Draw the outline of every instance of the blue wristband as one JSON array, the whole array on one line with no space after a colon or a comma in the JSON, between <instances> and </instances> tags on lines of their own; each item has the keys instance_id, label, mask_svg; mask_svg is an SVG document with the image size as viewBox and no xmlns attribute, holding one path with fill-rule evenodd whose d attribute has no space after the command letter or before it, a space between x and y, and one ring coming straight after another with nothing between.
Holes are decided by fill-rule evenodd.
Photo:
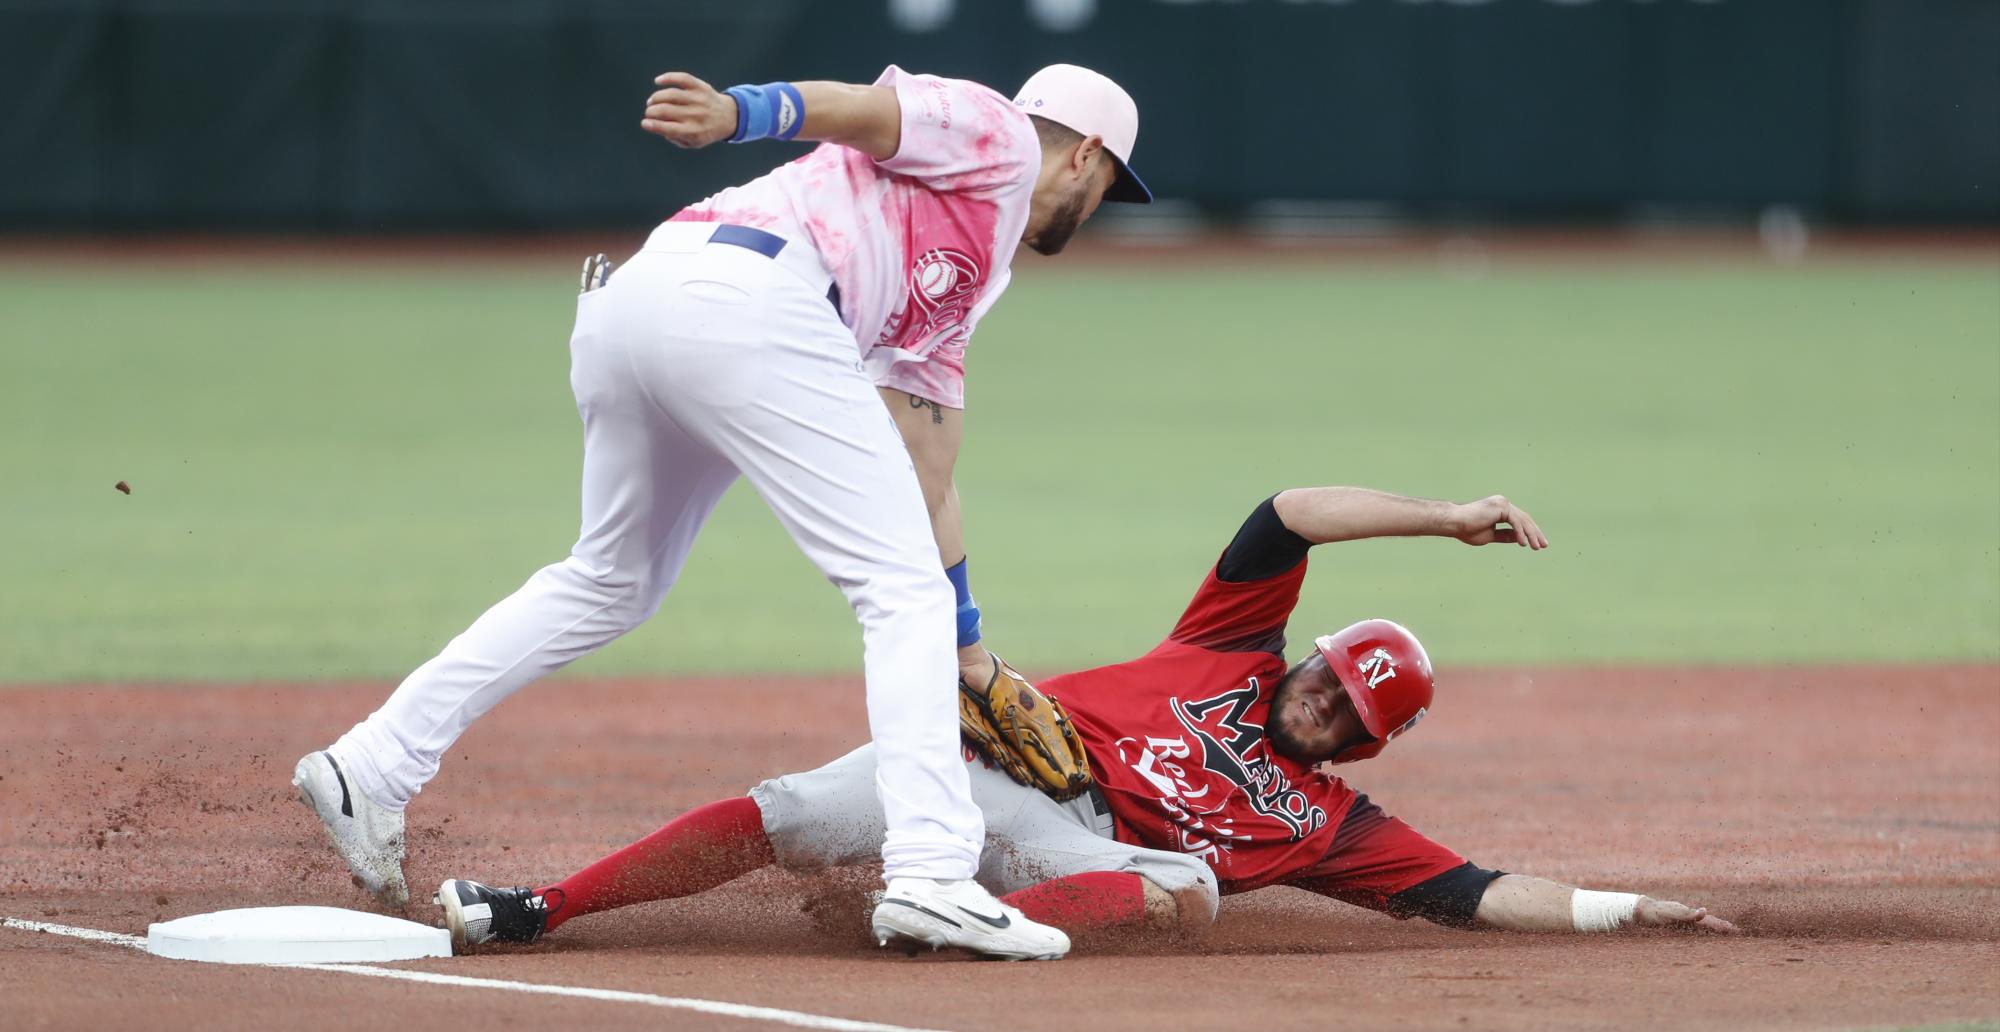
<instances>
[{"instance_id":1,"label":"blue wristband","mask_svg":"<svg viewBox=\"0 0 2000 1032\"><path fill-rule=\"evenodd\" d=\"M970 594L966 559L944 571L955 590L957 613L958 647L962 648L978 643L981 638L981 612Z\"/></svg>"},{"instance_id":2,"label":"blue wristband","mask_svg":"<svg viewBox=\"0 0 2000 1032\"><path fill-rule=\"evenodd\" d=\"M795 138L802 127L805 115L802 96L794 85L788 82L774 82L761 85L737 85L723 91L737 102L737 130L728 142L739 143L771 138L789 140Z\"/></svg>"}]
</instances>

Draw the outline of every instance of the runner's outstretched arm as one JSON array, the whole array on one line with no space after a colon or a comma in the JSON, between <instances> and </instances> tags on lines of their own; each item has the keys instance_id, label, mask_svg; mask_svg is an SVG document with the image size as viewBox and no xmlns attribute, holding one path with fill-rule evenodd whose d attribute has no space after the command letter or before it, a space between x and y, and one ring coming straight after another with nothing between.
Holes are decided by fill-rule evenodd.
<instances>
[{"instance_id":1,"label":"runner's outstretched arm","mask_svg":"<svg viewBox=\"0 0 2000 1032\"><path fill-rule=\"evenodd\" d=\"M1625 893L1595 892L1536 877L1506 873L1488 885L1474 916L1480 926L1519 931L1610 931L1625 927L1687 926L1731 934L1739 930L1733 924L1702 909L1675 902Z\"/></svg>"},{"instance_id":2,"label":"runner's outstretched arm","mask_svg":"<svg viewBox=\"0 0 2000 1032\"><path fill-rule=\"evenodd\" d=\"M1467 503L1412 498L1359 487L1322 487L1285 490L1273 499L1274 510L1287 528L1311 544L1396 536L1448 536L1473 545L1512 543L1537 550L1548 547L1549 541L1529 515L1499 494Z\"/></svg>"}]
</instances>

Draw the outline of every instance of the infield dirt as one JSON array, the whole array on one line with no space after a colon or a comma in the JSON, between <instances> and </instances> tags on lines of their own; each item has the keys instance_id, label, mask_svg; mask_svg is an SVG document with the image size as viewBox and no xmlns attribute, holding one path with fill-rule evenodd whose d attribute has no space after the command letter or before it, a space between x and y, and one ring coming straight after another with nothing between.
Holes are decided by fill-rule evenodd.
<instances>
[{"instance_id":1,"label":"infield dirt","mask_svg":"<svg viewBox=\"0 0 2000 1032\"><path fill-rule=\"evenodd\" d=\"M1273 1028L1869 1027L2000 1016L2000 666L1444 672L1438 714L1387 756L1341 771L1385 808L1486 866L1706 903L1747 928L1739 938L1659 933L1604 939L1460 932L1391 920L1285 888L1231 898L1205 942L1088 940L1058 965L995 965L882 954L863 944L856 917L867 871L811 876L763 871L707 895L578 919L540 945L405 966L466 975L692 996L924 1027ZM377 705L387 684L210 687L122 685L0 689L0 915L133 933L155 920L234 906L300 903L366 907L286 784L291 764ZM411 879L419 896L446 875L510 884L552 880L696 805L832 758L865 739L860 690L827 692L817 679L554 682L528 690L473 729L411 811ZM0 929L0 985L7 1027L353 1027L354 1021L432 1025L446 1006L455 1024L754 1026L731 1019L305 972L229 969L161 961L116 947Z\"/></svg>"}]
</instances>

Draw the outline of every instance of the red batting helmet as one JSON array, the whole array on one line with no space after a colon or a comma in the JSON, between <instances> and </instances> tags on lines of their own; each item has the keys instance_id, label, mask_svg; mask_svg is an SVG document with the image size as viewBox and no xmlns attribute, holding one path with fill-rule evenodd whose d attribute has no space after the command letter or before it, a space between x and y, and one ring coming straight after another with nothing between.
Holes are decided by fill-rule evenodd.
<instances>
[{"instance_id":1,"label":"red batting helmet","mask_svg":"<svg viewBox=\"0 0 2000 1032\"><path fill-rule=\"evenodd\" d=\"M1390 740L1414 727L1426 713L1434 695L1434 675L1428 655L1416 637L1400 625L1382 618L1358 622L1336 633L1319 637L1314 644L1345 690L1360 720L1375 740L1342 749L1329 760L1334 763L1352 762L1376 756Z\"/></svg>"}]
</instances>

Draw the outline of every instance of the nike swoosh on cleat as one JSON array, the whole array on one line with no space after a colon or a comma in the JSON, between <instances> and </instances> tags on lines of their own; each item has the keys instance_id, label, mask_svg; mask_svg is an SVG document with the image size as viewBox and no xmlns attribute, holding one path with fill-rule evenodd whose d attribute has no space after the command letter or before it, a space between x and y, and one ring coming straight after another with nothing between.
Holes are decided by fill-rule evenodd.
<instances>
[{"instance_id":1,"label":"nike swoosh on cleat","mask_svg":"<svg viewBox=\"0 0 2000 1032\"><path fill-rule=\"evenodd\" d=\"M336 776L337 781L342 791L341 812L344 816L351 818L354 816L348 787L343 774L336 760L331 755L329 751L323 753Z\"/></svg>"},{"instance_id":2,"label":"nike swoosh on cleat","mask_svg":"<svg viewBox=\"0 0 2000 1032\"><path fill-rule=\"evenodd\" d=\"M890 898L881 901L885 904L893 904L907 907L928 915L954 927L964 927L960 923L935 911L923 906L906 900Z\"/></svg>"},{"instance_id":3,"label":"nike swoosh on cleat","mask_svg":"<svg viewBox=\"0 0 2000 1032\"><path fill-rule=\"evenodd\" d=\"M961 913L976 919L989 926L998 929L1004 929L1010 927L1011 919L1003 913L997 917L990 917L957 904L952 905Z\"/></svg>"}]
</instances>

